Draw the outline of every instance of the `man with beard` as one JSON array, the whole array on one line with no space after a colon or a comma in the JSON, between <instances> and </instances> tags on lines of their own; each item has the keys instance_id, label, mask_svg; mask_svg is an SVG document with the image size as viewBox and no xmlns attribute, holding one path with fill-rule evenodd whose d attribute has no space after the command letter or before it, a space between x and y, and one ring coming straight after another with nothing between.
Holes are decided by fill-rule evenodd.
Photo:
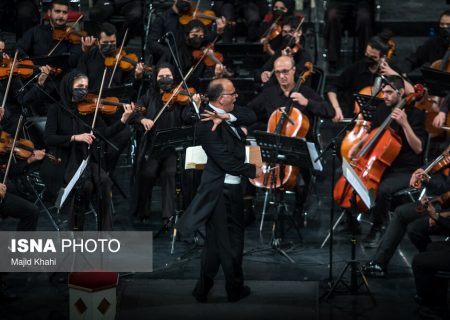
<instances>
[{"instance_id":1,"label":"man with beard","mask_svg":"<svg viewBox=\"0 0 450 320\"><path fill-rule=\"evenodd\" d=\"M168 46L163 44L162 38L168 39L165 41L170 41L171 45L174 49L181 47L185 39L184 26L179 21L180 16L185 15L190 13L192 6L191 1L187 0L174 0L173 6L161 15L163 16L157 16L149 33L149 49L154 58L154 61L159 62L161 57L171 55ZM226 19L223 17L215 19L216 27L216 32L208 32L205 37L209 43L214 40L216 36L222 34L226 23Z\"/></svg>"},{"instance_id":2,"label":"man with beard","mask_svg":"<svg viewBox=\"0 0 450 320\"><path fill-rule=\"evenodd\" d=\"M17 49L23 54L30 57L47 56L59 41L53 39L53 30L66 30L69 10L69 2L66 0L54 0L48 12L49 20L49 24L47 25L41 24L34 27L25 32L22 38L17 43ZM58 56L62 54L70 54L69 60L69 64L71 67L75 67L81 54L81 48L79 44L73 44L66 40L63 40L52 53L51 56Z\"/></svg>"}]
</instances>

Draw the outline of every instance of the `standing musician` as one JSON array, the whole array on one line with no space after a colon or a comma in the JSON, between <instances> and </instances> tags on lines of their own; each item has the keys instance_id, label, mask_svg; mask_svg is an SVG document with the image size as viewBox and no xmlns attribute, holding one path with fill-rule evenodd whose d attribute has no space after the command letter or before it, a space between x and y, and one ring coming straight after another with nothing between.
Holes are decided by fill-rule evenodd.
<instances>
[{"instance_id":1,"label":"standing musician","mask_svg":"<svg viewBox=\"0 0 450 320\"><path fill-rule=\"evenodd\" d=\"M58 30L66 30L69 8L69 1L65 0L53 0L50 8L48 11L49 21L48 25L41 24L33 27L24 33L23 37L17 42L17 49L23 54L30 57L47 56L59 41L53 38L53 31ZM63 54L70 54L69 60L69 64L72 68L76 66L81 54L81 46L78 44L73 44L66 40L63 40L50 55L55 56Z\"/></svg>"},{"instance_id":2,"label":"standing musician","mask_svg":"<svg viewBox=\"0 0 450 320\"><path fill-rule=\"evenodd\" d=\"M102 23L97 41L92 37L83 38L82 43L84 52L78 64L77 68L89 77L89 90L97 93L100 88L103 74L105 67L105 62L109 57L113 62L118 50L117 45L117 34L115 26L109 23ZM134 83L137 88L138 82L143 77L143 63L137 63L135 69L130 71L124 71L117 67L113 75L114 65L110 65L107 69L105 80L105 87L111 82L111 87L114 88L122 87L125 83ZM121 153L128 144L130 140L131 134L129 126L125 126L122 130L115 135L111 140L118 148L118 151L112 150L108 147L107 160L105 169L109 174L113 171ZM122 111L110 116L103 116L108 125L120 119Z\"/></svg>"},{"instance_id":3,"label":"standing musician","mask_svg":"<svg viewBox=\"0 0 450 320\"><path fill-rule=\"evenodd\" d=\"M141 220L147 220L150 216L152 190L157 178L160 177L161 181L162 211L162 228L165 232L169 226L169 221L174 213L175 192L176 158L176 154L173 148L169 147L156 154L152 150L152 144L155 134L158 130L181 127L191 115L190 108L190 103L187 98L187 103L179 103L178 96L173 99L169 108L163 112L161 116L155 124L153 120L165 103L164 99L171 96L171 93L174 88L174 74L173 67L166 63L161 63L156 70L156 81L155 85L150 87L146 93L138 100L137 104L146 108L146 114L135 113L130 120L130 124L133 124L141 134L136 166L135 168L133 198L131 202L131 208L132 216Z\"/></svg>"},{"instance_id":4,"label":"standing musician","mask_svg":"<svg viewBox=\"0 0 450 320\"><path fill-rule=\"evenodd\" d=\"M421 201L419 201L399 205L395 210L391 218L381 242L372 258L363 268L365 274L371 276L380 277L385 276L389 262L395 253L398 246L406 233L408 232L411 238L411 234L420 234L415 226L414 220L423 219L423 215L419 214L416 210ZM441 195L450 190L450 175L445 175L444 169L435 174L429 179L425 178L425 172L423 168L419 168L411 175L410 182L410 186L419 189L426 187L427 195L433 197ZM429 229L428 223L421 223L418 230Z\"/></svg>"},{"instance_id":5,"label":"standing musician","mask_svg":"<svg viewBox=\"0 0 450 320\"><path fill-rule=\"evenodd\" d=\"M367 44L364 58L353 63L344 69L340 75L331 83L329 83L325 91L329 100L336 112L336 116L333 119L334 122L340 122L344 117L351 117L354 110L354 99L353 94L358 92L363 88L367 86L372 86L377 75L381 74L385 76L392 75L400 75L396 67L392 68L385 60L380 66L380 62L383 56L386 55L389 49L388 42L392 35L391 31L384 31L376 36L372 37ZM406 90L406 94L414 92L412 85L405 80L404 83Z\"/></svg>"},{"instance_id":6,"label":"standing musician","mask_svg":"<svg viewBox=\"0 0 450 320\"><path fill-rule=\"evenodd\" d=\"M149 46L150 54L152 54L156 63L164 56L170 56L170 52L168 48L164 43L163 38L168 39L165 41L170 41L171 45L177 48L181 47L185 39L184 27L179 20L181 16L190 14L193 8L190 0L174 0L172 7L162 14L162 16L157 16L149 33ZM222 17L216 19L216 32L210 32L209 30L205 37L209 43L214 40L216 35L220 35L223 33L226 23L226 19Z\"/></svg>"},{"instance_id":7,"label":"standing musician","mask_svg":"<svg viewBox=\"0 0 450 320\"><path fill-rule=\"evenodd\" d=\"M405 109L395 108L405 93L404 80L399 76L387 76L387 79L390 84L384 86L382 90L384 94L384 104L380 105L375 111L372 120L372 128L376 128L380 126L387 117L392 117L395 121L390 126L396 133L400 137L402 145L399 154L392 164L385 172L381 178L374 206L371 210L373 224L370 231L365 240L366 247L377 247L381 238L381 228L383 224L385 216L388 211L391 198L394 193L404 188L408 187L411 175L416 168L420 167L423 163L423 155L427 134L424 128L424 124L425 116L423 111L408 105ZM367 139L367 134L363 139L352 147L349 152L349 158L353 160Z\"/></svg>"},{"instance_id":8,"label":"standing musician","mask_svg":"<svg viewBox=\"0 0 450 320\"><path fill-rule=\"evenodd\" d=\"M247 104L257 114L257 122L249 129L266 131L269 119L272 113L281 107L287 107L292 104L309 118L312 128L314 123L318 117L331 118L335 117L335 112L331 105L310 88L306 86L301 86L299 92L291 92L295 86L296 82L295 76L296 72L295 62L290 56L281 56L275 60L273 67L274 73L277 81L276 85L265 87L261 93ZM308 189L311 176L309 171L302 171L302 175L305 182L305 191L309 190ZM306 139L310 141L315 141L315 130L309 129ZM300 210L302 201L299 193L297 193L297 210ZM252 215L251 206L251 200L246 202L246 210L250 211L250 216ZM246 219L252 219L251 217Z\"/></svg>"},{"instance_id":9,"label":"standing musician","mask_svg":"<svg viewBox=\"0 0 450 320\"><path fill-rule=\"evenodd\" d=\"M250 295L250 288L244 285L242 262L244 235L242 194L240 182L242 176L253 178L261 175L262 170L251 164L244 163L245 155L245 135L239 127L235 127L230 121L223 122L216 126L211 120L199 123L197 130L197 137L208 157L207 163L202 176L202 180L196 196L176 226L182 235L187 235L197 230L202 224L206 222L206 239L201 261L200 278L193 292L194 296L198 302L207 303L207 296L214 283L214 279L221 265L225 276L225 285L229 302L235 302ZM214 79L208 86L207 93L210 103L204 110L204 114L225 114L233 112L237 94L233 83L227 79ZM246 120L242 119L241 125L249 125L254 119L252 112L247 112Z\"/></svg>"},{"instance_id":10,"label":"standing musician","mask_svg":"<svg viewBox=\"0 0 450 320\"><path fill-rule=\"evenodd\" d=\"M275 76L273 74L273 64L276 59L281 56L292 56L295 62L296 72L296 76L299 76L304 69L305 64L312 61L311 57L308 51L302 48L301 41L302 31L301 27L296 33L296 30L299 25L299 19L294 16L288 16L281 21L281 39L282 39L279 50L276 50L272 56L266 61L261 70L259 70L256 78L260 79L262 83L274 84L276 80Z\"/></svg>"},{"instance_id":11,"label":"standing musician","mask_svg":"<svg viewBox=\"0 0 450 320\"><path fill-rule=\"evenodd\" d=\"M53 104L49 110L45 130L45 142L49 149L54 151L53 153L62 159L62 165L54 167L48 162L44 162L41 168L41 174L50 193L56 194L60 188L66 185L70 180L82 161L88 156L90 150L88 147L92 145L94 141L99 141L94 134L90 133L90 129L85 127L81 122L82 121L90 127L93 121L94 114L78 115L80 119L72 117L68 111L78 114L77 103L84 101L88 91L89 83L87 76L74 69L62 79L60 89L61 103ZM111 181L103 169L99 169L99 160L95 151L90 157L89 163L78 183L78 190L68 198L65 207L69 215L69 229L79 230L83 228L84 215L94 191L101 194L101 203L98 204L102 230L112 230L111 199ZM120 120L107 127L101 116L97 118L95 128L107 138L111 136L124 128L133 109L132 105L124 104L124 111Z\"/></svg>"}]
</instances>

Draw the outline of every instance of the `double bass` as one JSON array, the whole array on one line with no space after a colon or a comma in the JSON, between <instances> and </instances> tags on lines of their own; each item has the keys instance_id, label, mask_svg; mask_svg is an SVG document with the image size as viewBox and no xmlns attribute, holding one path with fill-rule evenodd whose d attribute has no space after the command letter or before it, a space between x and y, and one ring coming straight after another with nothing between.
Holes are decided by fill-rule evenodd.
<instances>
[{"instance_id":1,"label":"double bass","mask_svg":"<svg viewBox=\"0 0 450 320\"><path fill-rule=\"evenodd\" d=\"M310 125L307 117L291 103L287 108L281 107L274 111L271 115L268 123L267 132L289 137L303 138L307 135ZM266 189L283 187L288 190L292 189L296 185L297 176L299 172L299 168L293 166L285 165L281 167L279 164L271 165L267 163L263 163L262 169L264 173L261 177L253 179L249 179L254 186L260 188L266 188ZM298 92L301 86L307 79L313 71L313 64L309 62L305 64L306 69L297 82L291 93ZM280 170L283 169L284 173L282 176Z\"/></svg>"},{"instance_id":2,"label":"double bass","mask_svg":"<svg viewBox=\"0 0 450 320\"><path fill-rule=\"evenodd\" d=\"M401 139L390 126L393 120L390 114L379 127L371 131L367 139L361 149L355 157L357 160L350 163L357 174L368 190L372 189L376 192L386 168L390 166L400 153L401 145ZM333 197L337 204L344 209L350 208L353 194L353 189L342 175L334 187ZM424 87L419 84L414 85L415 92L410 94L399 102L396 107L402 109L406 106L419 99L424 95L425 91ZM357 195L356 200L356 208L361 212L366 212L368 209L363 202L361 198Z\"/></svg>"}]
</instances>

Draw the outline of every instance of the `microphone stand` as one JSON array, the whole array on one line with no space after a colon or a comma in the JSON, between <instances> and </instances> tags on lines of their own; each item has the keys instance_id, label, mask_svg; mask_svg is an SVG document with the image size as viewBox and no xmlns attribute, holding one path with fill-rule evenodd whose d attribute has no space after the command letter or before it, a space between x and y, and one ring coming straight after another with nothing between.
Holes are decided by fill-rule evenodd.
<instances>
[{"instance_id":1,"label":"microphone stand","mask_svg":"<svg viewBox=\"0 0 450 320\"><path fill-rule=\"evenodd\" d=\"M365 105L361 106L360 111L356 114L354 116L349 123L348 123L335 135L324 149L313 162L316 162L325 157L328 152L331 152L332 162L331 185L330 207L330 211L329 250L329 277L328 281L331 288L333 281L333 236L334 232L333 228L334 216L334 201L333 196L335 181L336 162L337 150L337 142L340 137L355 123L359 115L368 108L376 97L381 92L382 88L380 87L376 93L372 95Z\"/></svg>"}]
</instances>

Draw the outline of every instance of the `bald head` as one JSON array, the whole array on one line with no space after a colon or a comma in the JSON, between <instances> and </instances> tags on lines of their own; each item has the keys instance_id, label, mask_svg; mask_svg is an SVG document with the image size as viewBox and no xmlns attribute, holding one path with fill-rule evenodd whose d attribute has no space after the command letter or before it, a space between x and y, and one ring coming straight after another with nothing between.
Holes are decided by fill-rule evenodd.
<instances>
[{"instance_id":1,"label":"bald head","mask_svg":"<svg viewBox=\"0 0 450 320\"><path fill-rule=\"evenodd\" d=\"M281 56L277 58L274 63L274 69L278 68L277 67L277 66L282 67L291 68L295 66L295 62L294 59L288 56Z\"/></svg>"},{"instance_id":2,"label":"bald head","mask_svg":"<svg viewBox=\"0 0 450 320\"><path fill-rule=\"evenodd\" d=\"M229 112L233 110L237 95L233 83L229 79L225 79L221 78L222 79L216 79L211 81L207 89L207 93L210 103L214 106Z\"/></svg>"},{"instance_id":3,"label":"bald head","mask_svg":"<svg viewBox=\"0 0 450 320\"><path fill-rule=\"evenodd\" d=\"M295 75L295 64L294 60L290 57L286 56L281 56L275 60L274 65L274 71L277 81L281 87L285 90L289 90L295 83L294 77Z\"/></svg>"}]
</instances>

